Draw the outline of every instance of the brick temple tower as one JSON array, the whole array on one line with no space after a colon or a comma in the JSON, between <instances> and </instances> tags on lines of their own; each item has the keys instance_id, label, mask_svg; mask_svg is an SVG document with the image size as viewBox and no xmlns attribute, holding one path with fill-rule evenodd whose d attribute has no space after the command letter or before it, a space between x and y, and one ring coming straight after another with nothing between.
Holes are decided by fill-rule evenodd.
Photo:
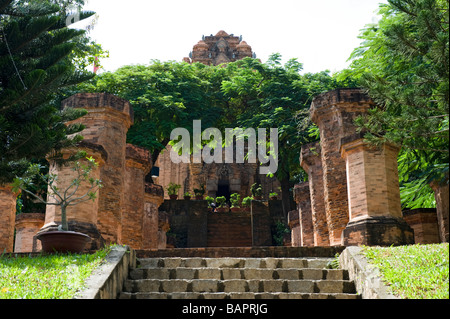
<instances>
[{"instance_id":1,"label":"brick temple tower","mask_svg":"<svg viewBox=\"0 0 450 319\"><path fill-rule=\"evenodd\" d=\"M221 29L216 35L204 36L202 38L193 48L193 52L190 52L189 57L186 57L182 60L189 63L199 62L208 65L219 65L225 63L233 62L247 57L251 57L255 58L257 56L252 52L252 48L246 42L242 40L242 36L237 37L232 34L230 35Z\"/></svg>"}]
</instances>

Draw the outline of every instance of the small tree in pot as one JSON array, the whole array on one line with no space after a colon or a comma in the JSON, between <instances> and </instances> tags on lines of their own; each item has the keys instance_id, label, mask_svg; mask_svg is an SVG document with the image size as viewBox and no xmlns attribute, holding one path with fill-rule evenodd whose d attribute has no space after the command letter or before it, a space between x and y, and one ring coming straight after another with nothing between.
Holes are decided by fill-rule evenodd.
<instances>
[{"instance_id":1,"label":"small tree in pot","mask_svg":"<svg viewBox=\"0 0 450 319\"><path fill-rule=\"evenodd\" d=\"M217 209L218 212L228 212L228 207L225 206L226 201L226 197L224 196L220 196L216 198L216 202L218 206Z\"/></svg>"},{"instance_id":2,"label":"small tree in pot","mask_svg":"<svg viewBox=\"0 0 450 319\"><path fill-rule=\"evenodd\" d=\"M92 157L86 157L85 164L79 160L74 162L72 169L75 173L75 177L70 182L68 186L61 190L57 185L59 175L50 173L44 175L41 173L42 165L32 163L23 177L16 177L13 182L13 188L16 192L20 189L24 192L30 195L38 201L46 205L50 205L59 206L61 211L61 224L57 230L68 234L57 234L64 237L70 235L73 241L80 241L80 246L83 241L82 250L85 244L90 240L89 236L81 233L69 232L67 217L67 208L85 202L96 199L96 194L102 186L101 180L90 177L90 174L98 165ZM47 199L42 198L39 194L35 194L27 188L33 184L34 177L46 182L48 186ZM42 242L44 251L70 251L74 252L79 248L50 247L46 247L44 240L44 236L57 236L56 232L41 233L38 237ZM87 191L80 193L78 191L83 184L88 186ZM60 241L63 237L58 237Z\"/></svg>"},{"instance_id":3,"label":"small tree in pot","mask_svg":"<svg viewBox=\"0 0 450 319\"><path fill-rule=\"evenodd\" d=\"M178 195L178 191L181 187L181 185L170 182L168 186L167 187L168 194L171 200L172 199L177 199Z\"/></svg>"},{"instance_id":4,"label":"small tree in pot","mask_svg":"<svg viewBox=\"0 0 450 319\"><path fill-rule=\"evenodd\" d=\"M234 193L230 195L231 209L232 212L236 212L240 211L240 194L238 193Z\"/></svg>"}]
</instances>

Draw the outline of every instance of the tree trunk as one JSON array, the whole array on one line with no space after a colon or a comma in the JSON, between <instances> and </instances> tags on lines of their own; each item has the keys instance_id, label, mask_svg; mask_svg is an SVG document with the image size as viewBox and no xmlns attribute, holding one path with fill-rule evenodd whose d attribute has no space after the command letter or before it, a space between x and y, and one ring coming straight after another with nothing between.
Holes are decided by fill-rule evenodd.
<instances>
[{"instance_id":1,"label":"tree trunk","mask_svg":"<svg viewBox=\"0 0 450 319\"><path fill-rule=\"evenodd\" d=\"M63 205L61 207L61 227L63 231L68 231L68 227L66 211L67 206Z\"/></svg>"}]
</instances>

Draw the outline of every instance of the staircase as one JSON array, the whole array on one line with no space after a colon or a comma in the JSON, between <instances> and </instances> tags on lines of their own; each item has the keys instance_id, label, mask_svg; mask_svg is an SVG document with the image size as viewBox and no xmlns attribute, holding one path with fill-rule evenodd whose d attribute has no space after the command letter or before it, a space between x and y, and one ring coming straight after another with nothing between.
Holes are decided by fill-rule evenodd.
<instances>
[{"instance_id":1,"label":"staircase","mask_svg":"<svg viewBox=\"0 0 450 319\"><path fill-rule=\"evenodd\" d=\"M138 258L138 267L131 270L123 290L119 295L119 299L267 299L357 299L361 298L356 293L354 283L349 280L347 271L339 269L324 269L332 258L328 257L217 257L168 257L154 256Z\"/></svg>"}]
</instances>

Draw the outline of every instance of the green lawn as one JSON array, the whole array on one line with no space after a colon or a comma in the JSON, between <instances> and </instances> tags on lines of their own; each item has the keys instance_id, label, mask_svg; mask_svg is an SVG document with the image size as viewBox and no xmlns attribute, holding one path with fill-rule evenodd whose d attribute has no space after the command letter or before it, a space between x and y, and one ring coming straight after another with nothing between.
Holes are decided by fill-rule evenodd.
<instances>
[{"instance_id":1,"label":"green lawn","mask_svg":"<svg viewBox=\"0 0 450 319\"><path fill-rule=\"evenodd\" d=\"M0 299L70 299L79 291L83 289L85 280L89 277L94 269L100 265L110 250L110 246L93 254L64 254L44 255L33 257L23 256L15 258L7 254L0 255Z\"/></svg>"},{"instance_id":2,"label":"green lawn","mask_svg":"<svg viewBox=\"0 0 450 319\"><path fill-rule=\"evenodd\" d=\"M390 288L395 295L401 298L416 299L449 299L449 243L442 244L416 245L389 247L363 247L362 251L370 263L377 266L382 274L385 282Z\"/></svg>"}]
</instances>

